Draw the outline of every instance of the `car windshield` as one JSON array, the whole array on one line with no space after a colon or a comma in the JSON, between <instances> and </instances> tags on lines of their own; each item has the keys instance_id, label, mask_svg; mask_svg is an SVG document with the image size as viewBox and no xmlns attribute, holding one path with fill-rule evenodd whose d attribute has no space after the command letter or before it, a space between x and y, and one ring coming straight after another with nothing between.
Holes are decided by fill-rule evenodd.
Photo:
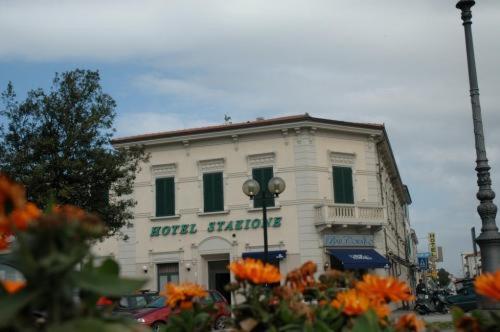
<instances>
[{"instance_id":1,"label":"car windshield","mask_svg":"<svg viewBox=\"0 0 500 332\"><path fill-rule=\"evenodd\" d=\"M148 308L160 308L165 307L166 298L164 296L160 296L146 306Z\"/></svg>"}]
</instances>

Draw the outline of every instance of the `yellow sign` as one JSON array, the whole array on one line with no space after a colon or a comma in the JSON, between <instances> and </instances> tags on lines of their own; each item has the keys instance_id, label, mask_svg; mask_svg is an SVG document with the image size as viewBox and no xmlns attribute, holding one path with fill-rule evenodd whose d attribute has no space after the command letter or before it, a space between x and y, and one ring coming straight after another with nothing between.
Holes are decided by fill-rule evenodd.
<instances>
[{"instance_id":1,"label":"yellow sign","mask_svg":"<svg viewBox=\"0 0 500 332\"><path fill-rule=\"evenodd\" d=\"M436 244L435 233L430 233L428 234L429 244L429 250L431 254L431 257L435 260L433 261L437 260L437 248Z\"/></svg>"}]
</instances>

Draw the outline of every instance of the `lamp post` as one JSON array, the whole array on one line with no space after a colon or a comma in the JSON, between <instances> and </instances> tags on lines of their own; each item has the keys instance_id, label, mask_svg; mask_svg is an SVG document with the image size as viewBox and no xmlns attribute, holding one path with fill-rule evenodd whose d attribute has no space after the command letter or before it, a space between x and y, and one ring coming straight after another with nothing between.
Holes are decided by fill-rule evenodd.
<instances>
[{"instance_id":1,"label":"lamp post","mask_svg":"<svg viewBox=\"0 0 500 332\"><path fill-rule=\"evenodd\" d=\"M253 179L249 179L244 182L242 188L243 192L252 199L262 190L262 203L263 223L264 245L264 263L268 263L269 260L268 253L267 212L267 199L274 197L277 197L285 190L286 186L284 180L278 177L274 177L269 180L266 188L261 188L258 182Z\"/></svg>"},{"instance_id":2,"label":"lamp post","mask_svg":"<svg viewBox=\"0 0 500 332\"><path fill-rule=\"evenodd\" d=\"M469 79L473 121L475 139L476 161L477 182L479 190L476 196L480 203L477 209L482 222L481 234L477 237L476 241L480 248L481 254L483 272L492 272L500 268L500 236L495 220L497 212L497 207L493 202L495 194L491 187L490 168L487 157L486 152L483 129L478 85L471 27L472 21L471 7L475 4L475 0L461 0L456 3L456 8L461 10L461 17L464 27ZM483 297L481 297L480 304L482 308L489 309L499 309L500 305L488 301Z\"/></svg>"}]
</instances>

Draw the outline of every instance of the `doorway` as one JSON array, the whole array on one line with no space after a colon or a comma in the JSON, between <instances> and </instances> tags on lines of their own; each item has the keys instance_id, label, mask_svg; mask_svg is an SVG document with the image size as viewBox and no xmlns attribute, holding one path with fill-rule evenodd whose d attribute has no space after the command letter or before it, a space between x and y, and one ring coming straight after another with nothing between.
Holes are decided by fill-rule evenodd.
<instances>
[{"instance_id":1,"label":"doorway","mask_svg":"<svg viewBox=\"0 0 500 332\"><path fill-rule=\"evenodd\" d=\"M229 304L231 303L231 293L225 290L225 286L230 283L230 273L227 267L229 264L229 259L226 260L208 261L208 281L209 289L214 289L218 291L225 297Z\"/></svg>"}]
</instances>

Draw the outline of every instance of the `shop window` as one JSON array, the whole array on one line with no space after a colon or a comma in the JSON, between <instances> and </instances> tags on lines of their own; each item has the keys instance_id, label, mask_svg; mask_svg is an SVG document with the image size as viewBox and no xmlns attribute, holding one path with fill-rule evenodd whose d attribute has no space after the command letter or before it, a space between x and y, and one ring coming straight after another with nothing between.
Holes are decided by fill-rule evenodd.
<instances>
[{"instance_id":1,"label":"shop window","mask_svg":"<svg viewBox=\"0 0 500 332\"><path fill-rule=\"evenodd\" d=\"M260 186L260 190L258 194L254 198L254 208L261 208L263 205L263 201L262 192L268 190L267 187L269 181L273 176L273 167L265 167L263 168L256 168L252 169L252 175L253 179L257 181ZM266 200L266 207L275 207L275 202L274 197L267 197ZM271 195L268 193L266 194L269 196Z\"/></svg>"},{"instance_id":2,"label":"shop window","mask_svg":"<svg viewBox=\"0 0 500 332\"><path fill-rule=\"evenodd\" d=\"M158 264L157 269L158 291L162 291L167 283L179 283L179 267L178 263L166 263L164 264Z\"/></svg>"},{"instance_id":3,"label":"shop window","mask_svg":"<svg viewBox=\"0 0 500 332\"><path fill-rule=\"evenodd\" d=\"M353 187L352 168L348 167L334 166L333 171L334 199L335 203L353 204L354 202Z\"/></svg>"},{"instance_id":4,"label":"shop window","mask_svg":"<svg viewBox=\"0 0 500 332\"><path fill-rule=\"evenodd\" d=\"M203 176L204 200L204 212L211 212L222 211L224 210L223 187L223 172L215 172L213 173L204 173Z\"/></svg>"},{"instance_id":5,"label":"shop window","mask_svg":"<svg viewBox=\"0 0 500 332\"><path fill-rule=\"evenodd\" d=\"M173 177L169 177L165 178L156 178L156 217L171 216L175 214L175 186Z\"/></svg>"}]
</instances>

